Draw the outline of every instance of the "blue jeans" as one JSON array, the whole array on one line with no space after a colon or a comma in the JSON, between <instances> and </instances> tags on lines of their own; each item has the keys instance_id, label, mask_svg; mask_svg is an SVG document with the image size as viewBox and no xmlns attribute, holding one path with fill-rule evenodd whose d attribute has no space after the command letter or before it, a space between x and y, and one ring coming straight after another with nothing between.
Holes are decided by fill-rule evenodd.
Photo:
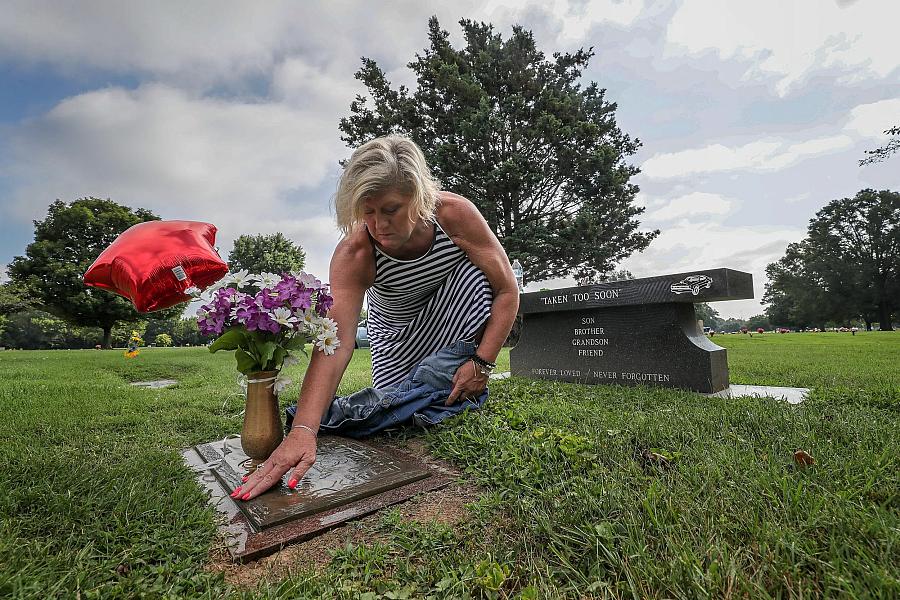
<instances>
[{"instance_id":1,"label":"blue jeans","mask_svg":"<svg viewBox=\"0 0 900 600\"><path fill-rule=\"evenodd\" d=\"M398 385L381 388L368 387L348 396L336 397L321 421L320 431L358 438L409 422L424 427L438 423L449 417L467 410L480 408L488 398L488 390L484 390L477 399L459 401L450 406L444 405L453 387L452 381L457 369L473 355L477 347L474 342L459 341L423 359L405 380ZM293 405L287 409L288 428L291 425L296 409Z\"/></svg>"}]
</instances>

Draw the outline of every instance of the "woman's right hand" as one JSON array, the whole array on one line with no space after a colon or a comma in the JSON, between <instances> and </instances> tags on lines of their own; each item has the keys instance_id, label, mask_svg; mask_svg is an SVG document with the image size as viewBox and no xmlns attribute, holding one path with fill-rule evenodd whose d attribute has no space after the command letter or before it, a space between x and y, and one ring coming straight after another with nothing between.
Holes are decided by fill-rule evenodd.
<instances>
[{"instance_id":1,"label":"woman's right hand","mask_svg":"<svg viewBox=\"0 0 900 600\"><path fill-rule=\"evenodd\" d=\"M249 500L260 495L279 482L287 471L293 470L288 486L293 489L304 475L314 463L316 458L316 436L307 429L298 428L293 430L261 465L230 496L235 499Z\"/></svg>"}]
</instances>

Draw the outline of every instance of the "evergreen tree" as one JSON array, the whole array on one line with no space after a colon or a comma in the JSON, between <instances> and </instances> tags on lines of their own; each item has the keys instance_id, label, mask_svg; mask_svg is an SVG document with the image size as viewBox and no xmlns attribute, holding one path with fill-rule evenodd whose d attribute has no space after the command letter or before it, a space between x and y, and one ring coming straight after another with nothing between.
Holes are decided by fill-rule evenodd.
<instances>
[{"instance_id":1,"label":"evergreen tree","mask_svg":"<svg viewBox=\"0 0 900 600\"><path fill-rule=\"evenodd\" d=\"M339 123L345 143L353 147L387 133L401 133L413 139L423 150L432 169L444 188L465 196L478 207L512 259L521 260L526 282L573 275L576 279L597 279L635 251L643 250L659 232L638 232L637 216L645 210L633 203L638 188L630 179L639 170L625 161L639 146L639 142L621 131L615 121L616 104L606 101L605 92L595 82L582 86L579 77L593 55L592 49L554 55L549 61L537 47L532 33L516 25L506 41L489 24L460 20L466 42L464 48L453 48L448 35L434 17L429 21L429 46L408 65L417 75L417 90L393 89L382 70L373 59L365 58L356 77L367 86L371 98L360 96L351 104L352 115Z\"/></svg>"}]
</instances>

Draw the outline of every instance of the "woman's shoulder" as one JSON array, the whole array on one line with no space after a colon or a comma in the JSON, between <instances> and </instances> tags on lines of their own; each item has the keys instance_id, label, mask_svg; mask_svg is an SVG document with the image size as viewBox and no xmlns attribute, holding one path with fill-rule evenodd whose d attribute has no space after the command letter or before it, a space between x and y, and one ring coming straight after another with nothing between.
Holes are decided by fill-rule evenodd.
<instances>
[{"instance_id":1,"label":"woman's shoulder","mask_svg":"<svg viewBox=\"0 0 900 600\"><path fill-rule=\"evenodd\" d=\"M442 190L439 194L439 200L436 212L436 218L441 227L448 235L455 236L463 234L476 223L483 220L482 215L471 201L460 195Z\"/></svg>"},{"instance_id":2,"label":"woman's shoulder","mask_svg":"<svg viewBox=\"0 0 900 600\"><path fill-rule=\"evenodd\" d=\"M332 271L337 270L354 274L366 281L374 280L375 269L374 258L374 247L365 227L361 224L356 227L338 243L332 257Z\"/></svg>"}]
</instances>

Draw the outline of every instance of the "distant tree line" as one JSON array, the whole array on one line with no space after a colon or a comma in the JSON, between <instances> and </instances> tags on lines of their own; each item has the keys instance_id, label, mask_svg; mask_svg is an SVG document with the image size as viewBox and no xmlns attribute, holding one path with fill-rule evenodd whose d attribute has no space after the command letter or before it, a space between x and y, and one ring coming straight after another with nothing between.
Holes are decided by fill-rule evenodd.
<instances>
[{"instance_id":1,"label":"distant tree line","mask_svg":"<svg viewBox=\"0 0 900 600\"><path fill-rule=\"evenodd\" d=\"M75 349L92 348L101 344L104 338L104 331L98 327L84 327L71 324L62 319L44 311L29 309L0 317L0 347L11 349ZM193 346L206 344L210 340L199 332L196 318L182 318L178 316L163 320L152 320L124 323L111 330L110 346L120 348L125 347L133 331L137 331L147 344L173 346ZM168 336L168 343L162 344L156 338L161 335Z\"/></svg>"},{"instance_id":2,"label":"distant tree line","mask_svg":"<svg viewBox=\"0 0 900 600\"><path fill-rule=\"evenodd\" d=\"M900 304L900 193L865 189L853 197L831 201L810 220L806 239L788 246L783 257L767 266L766 271L769 281L762 301L767 304L766 315L773 324L801 328L824 327L827 323L848 324L853 321L862 321L869 330L875 322L881 330L892 330Z\"/></svg>"},{"instance_id":3,"label":"distant tree line","mask_svg":"<svg viewBox=\"0 0 900 600\"><path fill-rule=\"evenodd\" d=\"M703 321L703 326L712 328L715 332L721 332L730 333L739 331L744 328L754 332L760 329L768 331L774 329L774 326L765 314L761 314L753 316L748 319L728 318L722 318L717 311L708 304L704 303L694 305L697 319Z\"/></svg>"}]
</instances>

